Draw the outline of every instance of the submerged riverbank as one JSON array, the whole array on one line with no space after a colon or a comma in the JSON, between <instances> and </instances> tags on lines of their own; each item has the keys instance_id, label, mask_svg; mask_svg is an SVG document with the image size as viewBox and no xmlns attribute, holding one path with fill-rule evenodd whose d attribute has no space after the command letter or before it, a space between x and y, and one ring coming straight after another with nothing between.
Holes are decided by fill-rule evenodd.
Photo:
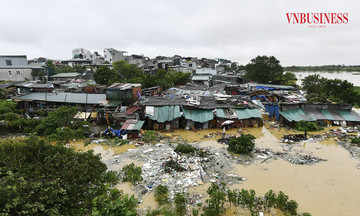
<instances>
[{"instance_id":1,"label":"submerged riverbank","mask_svg":"<svg viewBox=\"0 0 360 216\"><path fill-rule=\"evenodd\" d=\"M281 143L280 138L285 134L294 133L294 131L283 128L272 127L272 122L266 122L263 128L244 128L240 131L234 128L228 132L233 134L242 133L250 133L256 135L255 146L259 149L269 149L271 154L256 153L252 159L243 160L238 155L226 154L227 145L216 142L222 131L209 129L196 132L183 130L177 130L173 132L162 133L163 137L166 133L167 140L163 139L159 145L155 146L146 144L137 148L134 143L118 147L109 147L104 145L92 144L85 147L82 143L72 145L79 150L92 150L96 153L100 153L109 170L120 171L123 166L132 162L144 168L151 166L156 166L156 163L149 165L149 160L156 160L157 155L165 159L166 155L161 153L163 148L174 148L175 143L179 140L186 140L193 145L202 148L207 148L219 162L220 166L206 170L210 176L204 175L204 181L193 181L185 187L194 199L200 199L204 201L210 180L215 181L223 179L231 189L254 189L258 195L264 194L271 189L275 191L282 191L299 204L299 212L309 212L313 215L358 215L360 208L357 204L357 197L360 192L360 188L356 186L360 180L359 160L352 158L349 152L337 144L336 137L323 140L309 139L302 142L291 144ZM119 183L118 188L129 194L134 194L142 200L139 209L156 209L156 204L153 192L147 188L148 181L144 185L130 188L130 183ZM293 163L286 158L275 154L277 152L284 152L289 155L308 155L312 157L320 158L325 160L315 163L302 165ZM159 176L156 181L163 182L170 181L169 177ZM149 157L143 152L152 148L157 154L153 154ZM337 127L331 127L323 131L309 134L322 134L327 131L337 129ZM231 180L231 176L241 178L241 182L237 179ZM167 144L169 139L173 144Z\"/></svg>"}]
</instances>

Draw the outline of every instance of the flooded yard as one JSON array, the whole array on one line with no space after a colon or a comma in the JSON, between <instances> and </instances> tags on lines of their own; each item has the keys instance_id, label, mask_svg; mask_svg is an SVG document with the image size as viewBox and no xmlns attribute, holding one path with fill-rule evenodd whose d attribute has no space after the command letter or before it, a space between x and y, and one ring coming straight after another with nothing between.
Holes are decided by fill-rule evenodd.
<instances>
[{"instance_id":1,"label":"flooded yard","mask_svg":"<svg viewBox=\"0 0 360 216\"><path fill-rule=\"evenodd\" d=\"M313 215L359 215L360 209L360 205L358 205L358 197L360 193L360 187L357 186L360 181L360 171L358 168L360 161L352 158L349 152L337 144L334 138L321 141L317 141L312 139L300 143L292 144L291 154L302 154L311 155L322 158L327 160L318 163L301 165L295 164L278 157L271 158L262 163L262 160L255 160L250 163L245 165L234 162L228 164L228 173L230 173L245 177L247 181L235 182L227 185L232 189L254 189L258 195L262 195L271 189L277 192L282 191L299 204L298 212L309 212ZM131 151L137 148L134 144L117 147L109 147L97 144L92 144L84 147L82 143L76 143L75 148L82 150L88 150L93 149L95 153L100 153L104 161L111 170L119 171L125 165L133 162L140 167L148 159L130 158L123 158L121 153ZM256 138L255 143L257 148L268 148L275 152L284 150L284 145L289 145L280 142L280 138L285 134L294 133L294 131L276 128L271 128L269 124L261 128L242 128L240 132L236 129L232 129L226 132L231 134L244 133L252 133ZM208 129L195 132L194 131L178 130L171 132L162 134L171 137L181 137L194 145L202 148L209 147L217 151L221 150L225 151L227 145L217 143L216 140L220 138L221 130L217 129ZM117 187L126 193L141 197L142 201L138 209L152 208L156 208L153 192L140 196L139 192L132 189L130 183L121 183ZM191 194L201 194L203 202L206 196L206 190L211 183L205 181L204 184L190 187L188 191ZM241 212L241 215L249 215L245 212ZM336 128L327 128L326 131L330 130ZM322 130L319 134L325 133Z\"/></svg>"}]
</instances>

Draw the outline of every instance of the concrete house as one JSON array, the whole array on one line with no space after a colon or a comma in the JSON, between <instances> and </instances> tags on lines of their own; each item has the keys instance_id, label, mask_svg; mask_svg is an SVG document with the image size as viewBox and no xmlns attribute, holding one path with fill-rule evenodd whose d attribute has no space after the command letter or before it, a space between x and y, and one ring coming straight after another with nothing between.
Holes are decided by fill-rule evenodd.
<instances>
[{"instance_id":1,"label":"concrete house","mask_svg":"<svg viewBox=\"0 0 360 216\"><path fill-rule=\"evenodd\" d=\"M31 80L32 80L32 70L30 66L28 64L26 55L1 55L0 58L0 80L20 81Z\"/></svg>"}]
</instances>

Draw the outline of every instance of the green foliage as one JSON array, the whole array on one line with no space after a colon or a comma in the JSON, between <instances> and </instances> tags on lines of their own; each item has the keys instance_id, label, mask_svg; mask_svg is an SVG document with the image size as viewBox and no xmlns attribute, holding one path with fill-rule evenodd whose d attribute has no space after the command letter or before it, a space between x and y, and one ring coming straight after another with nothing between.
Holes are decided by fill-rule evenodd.
<instances>
[{"instance_id":1,"label":"green foliage","mask_svg":"<svg viewBox=\"0 0 360 216\"><path fill-rule=\"evenodd\" d=\"M356 137L352 139L351 140L351 144L354 144L359 145L360 143L360 137Z\"/></svg>"},{"instance_id":2,"label":"green foliage","mask_svg":"<svg viewBox=\"0 0 360 216\"><path fill-rule=\"evenodd\" d=\"M7 97L7 91L4 89L0 88L0 100L6 99Z\"/></svg>"},{"instance_id":3,"label":"green foliage","mask_svg":"<svg viewBox=\"0 0 360 216\"><path fill-rule=\"evenodd\" d=\"M175 152L179 153L179 152L187 154L185 153L192 153L198 150L196 149L198 148L196 148L189 144L178 144L174 150Z\"/></svg>"},{"instance_id":4,"label":"green foliage","mask_svg":"<svg viewBox=\"0 0 360 216\"><path fill-rule=\"evenodd\" d=\"M70 148L66 148L60 145L52 145L35 137L30 137L29 139L21 141L13 140L0 140L0 166L0 215L89 215L92 213L96 214L101 206L101 212L114 212L118 215L136 215L135 206L135 202L132 198L128 199L113 190L109 191L109 187L114 186L118 180L115 172L107 172L107 167L101 160L100 155L94 155L92 151L84 152L77 152Z\"/></svg>"},{"instance_id":5,"label":"green foliage","mask_svg":"<svg viewBox=\"0 0 360 216\"><path fill-rule=\"evenodd\" d=\"M73 121L73 117L77 112L76 107L65 106L61 106L56 110L48 113L48 116L42 119L39 124L34 128L34 132L35 132L39 135L43 136L47 136L49 140L56 141L63 144L67 143L73 139L82 138L85 132L89 130L90 123L85 121Z\"/></svg>"},{"instance_id":6,"label":"green foliage","mask_svg":"<svg viewBox=\"0 0 360 216\"><path fill-rule=\"evenodd\" d=\"M55 133L56 133L58 128L62 128L67 126L70 125L73 120L73 117L77 112L75 107L65 106L61 106L56 110L48 113L48 115L46 118L42 119L40 125L39 125L35 128L35 132L36 132L40 135L46 135L44 136L51 135Z\"/></svg>"},{"instance_id":7,"label":"green foliage","mask_svg":"<svg viewBox=\"0 0 360 216\"><path fill-rule=\"evenodd\" d=\"M329 102L329 101L338 103L353 104L359 104L360 100L360 93L357 92L352 83L349 83L347 80L331 79L324 78L317 74L311 75L304 78L302 84L302 88L307 91L307 100L310 102Z\"/></svg>"},{"instance_id":8,"label":"green foliage","mask_svg":"<svg viewBox=\"0 0 360 216\"><path fill-rule=\"evenodd\" d=\"M146 216L176 216L176 213L170 209L166 207L163 207L163 208L152 210L153 211L148 210L146 214Z\"/></svg>"},{"instance_id":9,"label":"green foliage","mask_svg":"<svg viewBox=\"0 0 360 216\"><path fill-rule=\"evenodd\" d=\"M228 144L229 145L228 150L238 154L246 154L251 153L255 146L255 142L254 144L255 137L253 135L249 134L241 134L241 136L236 138L231 138Z\"/></svg>"},{"instance_id":10,"label":"green foliage","mask_svg":"<svg viewBox=\"0 0 360 216\"><path fill-rule=\"evenodd\" d=\"M94 74L94 79L97 84L103 84L108 85L110 80L115 76L115 72L108 67L106 66L102 66L98 68Z\"/></svg>"},{"instance_id":11,"label":"green foliage","mask_svg":"<svg viewBox=\"0 0 360 216\"><path fill-rule=\"evenodd\" d=\"M187 197L185 193L176 193L175 196L174 200L175 206L175 212L177 216L182 216L186 215L186 205L188 201L187 202Z\"/></svg>"},{"instance_id":12,"label":"green foliage","mask_svg":"<svg viewBox=\"0 0 360 216\"><path fill-rule=\"evenodd\" d=\"M141 167L138 167L133 164L135 163L130 163L132 164L126 165L122 168L123 176L122 180L124 181L128 181L132 183L132 184L136 184L138 182L143 180L142 175L141 177L142 171Z\"/></svg>"},{"instance_id":13,"label":"green foliage","mask_svg":"<svg viewBox=\"0 0 360 216\"><path fill-rule=\"evenodd\" d=\"M284 71L281 65L280 66L280 61L278 60L273 56L268 57L266 56L257 56L256 58L252 59L250 63L245 66L246 70L246 75L245 77L254 81L261 83L267 83L271 82L273 84L284 84L284 77L283 73Z\"/></svg>"},{"instance_id":14,"label":"green foliage","mask_svg":"<svg viewBox=\"0 0 360 216\"><path fill-rule=\"evenodd\" d=\"M207 193L208 193L210 198L206 200L206 206L204 206L202 215L207 216L215 216L222 215L225 211L226 210L224 206L224 205L226 201L226 194L227 196L226 190L226 186L223 182L219 185L212 183L212 185L208 188Z\"/></svg>"},{"instance_id":15,"label":"green foliage","mask_svg":"<svg viewBox=\"0 0 360 216\"><path fill-rule=\"evenodd\" d=\"M125 83L138 83L142 84L142 87L145 88L156 86L160 86L164 88L164 89L187 83L190 81L191 75L190 73L178 72L179 71L159 69L155 75L149 73L142 70L133 64L129 64L125 61L119 61L113 63L113 71L106 67L100 67L96 73L95 72L94 78L97 83L101 83L109 85L116 82Z\"/></svg>"},{"instance_id":16,"label":"green foliage","mask_svg":"<svg viewBox=\"0 0 360 216\"><path fill-rule=\"evenodd\" d=\"M123 195L122 192L116 189L111 189L109 193L104 194L97 197L93 200L93 208L91 214L91 215L96 216L104 216L102 215L111 216L136 216L137 214L136 210L137 202L138 202L133 195L129 198L128 195Z\"/></svg>"},{"instance_id":17,"label":"green foliage","mask_svg":"<svg viewBox=\"0 0 360 216\"><path fill-rule=\"evenodd\" d=\"M316 131L323 130L323 127L319 126L316 122L310 122L302 121L298 121L300 122L296 122L294 129L295 129L299 131Z\"/></svg>"},{"instance_id":18,"label":"green foliage","mask_svg":"<svg viewBox=\"0 0 360 216\"><path fill-rule=\"evenodd\" d=\"M153 144L155 143L157 139L157 135L156 131L152 130L149 130L145 131L143 138L143 141L147 143L153 143Z\"/></svg>"},{"instance_id":19,"label":"green foliage","mask_svg":"<svg viewBox=\"0 0 360 216\"><path fill-rule=\"evenodd\" d=\"M158 203L160 205L169 204L170 202L168 197L169 193L168 195L168 190L167 186L159 185L158 185L155 191L155 199Z\"/></svg>"}]
</instances>

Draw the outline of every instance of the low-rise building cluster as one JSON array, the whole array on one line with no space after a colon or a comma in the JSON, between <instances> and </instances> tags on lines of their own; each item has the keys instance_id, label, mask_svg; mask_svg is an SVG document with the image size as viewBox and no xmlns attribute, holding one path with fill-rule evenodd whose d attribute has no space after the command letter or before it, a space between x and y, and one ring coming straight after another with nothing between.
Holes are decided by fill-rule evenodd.
<instances>
[{"instance_id":1,"label":"low-rise building cluster","mask_svg":"<svg viewBox=\"0 0 360 216\"><path fill-rule=\"evenodd\" d=\"M63 105L69 105L76 106L79 112L77 116L81 119L86 119L96 124L110 125L115 129L122 129L131 132L131 137L136 137L140 129L167 130L182 128L195 131L200 129L230 127L259 127L263 125L263 119L272 119L285 124L292 124L299 121L319 121L326 125L354 125L360 123L360 116L352 110L352 106L335 104L309 104L306 100L306 93L292 86L252 83L247 81L242 75L242 71L234 71L225 74L223 68L230 67L233 62L224 59L184 58L180 56L168 57L159 56L153 59L139 55L129 55L125 52L110 48L104 50L104 56L80 48L72 50L73 59L59 62L71 66L82 65L94 68L100 65L109 65L116 61L123 60L132 64L136 64L145 71L151 71L159 69L171 69L193 73L191 83L174 88L163 89L159 86L143 89L140 83L115 83L110 86L98 85L93 80L91 70L55 74L41 81L33 81L33 71L46 71L45 58L39 58L28 63L26 56L0 56L0 80L9 80L0 84L0 88L5 89L9 98L18 102L18 106L29 116L34 116L34 111L40 109L51 110Z\"/></svg>"}]
</instances>

